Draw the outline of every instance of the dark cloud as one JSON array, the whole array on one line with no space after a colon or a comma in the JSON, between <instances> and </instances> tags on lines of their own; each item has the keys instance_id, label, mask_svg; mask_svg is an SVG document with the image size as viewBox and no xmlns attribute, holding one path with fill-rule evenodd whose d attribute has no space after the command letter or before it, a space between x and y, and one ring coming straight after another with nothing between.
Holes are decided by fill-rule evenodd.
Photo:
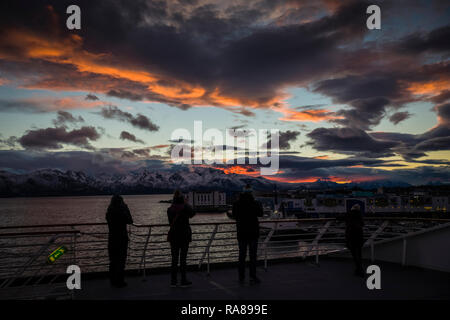
<instances>
[{"instance_id":1,"label":"dark cloud","mask_svg":"<svg viewBox=\"0 0 450 320\"><path fill-rule=\"evenodd\" d=\"M400 87L395 78L388 74L382 75L371 74L366 76L350 76L339 78L319 81L313 91L324 94L333 98L336 103L348 103L355 100L357 103L356 107L358 107L358 103L364 102L366 99L370 99L386 97L398 97ZM368 101L374 103L377 101L371 100Z\"/></svg>"},{"instance_id":2,"label":"dark cloud","mask_svg":"<svg viewBox=\"0 0 450 320\"><path fill-rule=\"evenodd\" d=\"M189 140L180 138L178 139L174 139L168 140L169 142L177 144L183 143L184 144L193 144L195 141L191 139L192 140Z\"/></svg>"},{"instance_id":3,"label":"dark cloud","mask_svg":"<svg viewBox=\"0 0 450 320\"><path fill-rule=\"evenodd\" d=\"M310 178L322 179L327 178L332 180L339 179L349 181L353 181L371 184L377 183L377 181L389 181L391 184L396 182L407 183L415 185L424 185L437 182L446 183L450 183L450 170L449 166L423 166L411 169L406 169L399 166L399 168L388 170L376 168L364 167L344 167L322 168L312 169L308 171L294 170L287 170L279 176L291 180L300 180L304 178L312 179Z\"/></svg>"},{"instance_id":4,"label":"dark cloud","mask_svg":"<svg viewBox=\"0 0 450 320\"><path fill-rule=\"evenodd\" d=\"M340 116L342 119L331 120L345 126L360 128L366 130L380 123L381 119L385 116L387 106L391 103L391 99L401 99L406 95L403 88L392 75L370 75L366 76L349 76L342 78L333 79L320 81L316 86L314 91L332 97L334 103L348 104L352 109L343 109L336 112L336 116Z\"/></svg>"},{"instance_id":5,"label":"dark cloud","mask_svg":"<svg viewBox=\"0 0 450 320\"><path fill-rule=\"evenodd\" d=\"M400 144L396 141L376 139L369 135L363 130L355 128L346 128L319 128L315 129L306 135L311 139L308 144L318 151L332 151L340 153L360 153L365 152L374 153L379 156L382 154L389 152L390 149Z\"/></svg>"},{"instance_id":6,"label":"dark cloud","mask_svg":"<svg viewBox=\"0 0 450 320\"><path fill-rule=\"evenodd\" d=\"M446 136L448 137L439 137L426 140L418 143L414 148L414 150L421 151L433 151L446 150L450 150L450 136Z\"/></svg>"},{"instance_id":7,"label":"dark cloud","mask_svg":"<svg viewBox=\"0 0 450 320\"><path fill-rule=\"evenodd\" d=\"M312 105L308 105L295 107L294 109L299 110L308 110L317 109L321 109L327 105L324 104L316 104Z\"/></svg>"},{"instance_id":8,"label":"dark cloud","mask_svg":"<svg viewBox=\"0 0 450 320\"><path fill-rule=\"evenodd\" d=\"M344 159L333 160L323 159L319 159L303 157L295 156L280 156L280 168L287 169L305 171L322 168L352 167L355 166L384 166L386 163L386 161L376 159L364 158L359 158L351 157Z\"/></svg>"},{"instance_id":9,"label":"dark cloud","mask_svg":"<svg viewBox=\"0 0 450 320\"><path fill-rule=\"evenodd\" d=\"M134 116L131 113L122 111L118 107L114 106L103 107L99 114L106 119L114 119L125 122L129 123L133 126L144 130L153 131L158 131L160 127L155 124L147 117L141 114Z\"/></svg>"},{"instance_id":10,"label":"dark cloud","mask_svg":"<svg viewBox=\"0 0 450 320\"><path fill-rule=\"evenodd\" d=\"M83 86L85 90L98 91L117 97L133 100L155 100L183 109L191 108L191 104L183 96L184 84L201 87L206 91L195 104L222 105L224 101L213 99L213 95L236 98L238 106L268 107L278 97L282 88L287 84L296 84L335 70L340 62L343 52L336 45L361 40L367 29L359 27L365 25L367 3L363 1L344 1L330 9L329 3L308 4L303 2L291 6L285 2L275 3L265 0L253 0L250 6L247 1L235 1L231 4L194 2L182 5L177 1L135 1L128 3L113 1L91 2L93 1L74 1L83 8L83 23L90 28L83 28L77 33L83 40L83 48L88 52L101 53L108 47L108 55L103 58L112 64L158 75L158 85L170 84L171 88L180 88L180 96L165 94L150 88L147 84L86 72L77 72L77 68L69 65L59 67L72 68L70 74L63 72L49 72L37 64L32 70L40 69L46 77L35 79L33 85L42 86L74 87ZM65 24L67 5L74 4L69 1L37 1L27 6L8 1L3 5L0 27L16 29L29 29L53 43L65 41L71 44L78 42L68 39ZM0 49L15 57L27 55L27 50L7 43ZM249 109L229 109L248 116L254 115ZM273 14L279 11L280 17Z\"/></svg>"},{"instance_id":11,"label":"dark cloud","mask_svg":"<svg viewBox=\"0 0 450 320\"><path fill-rule=\"evenodd\" d=\"M430 100L435 103L442 103L447 101L450 100L450 90L443 90L440 94L433 96Z\"/></svg>"},{"instance_id":12,"label":"dark cloud","mask_svg":"<svg viewBox=\"0 0 450 320\"><path fill-rule=\"evenodd\" d=\"M120 139L124 140L128 140L134 142L144 144L144 141L140 139L136 138L136 136L126 131L122 131L120 135Z\"/></svg>"},{"instance_id":13,"label":"dark cloud","mask_svg":"<svg viewBox=\"0 0 450 320\"><path fill-rule=\"evenodd\" d=\"M80 122L84 122L84 120L81 116L75 117L70 113L65 111L61 111L61 110L57 112L57 119L53 120L53 122L55 125L56 126L63 126L67 124L67 123L71 123L72 124Z\"/></svg>"},{"instance_id":14,"label":"dark cloud","mask_svg":"<svg viewBox=\"0 0 450 320\"><path fill-rule=\"evenodd\" d=\"M43 107L40 103L36 101L26 100L20 99L22 100L6 99L0 99L0 111L5 112L44 112Z\"/></svg>"},{"instance_id":15,"label":"dark cloud","mask_svg":"<svg viewBox=\"0 0 450 320\"><path fill-rule=\"evenodd\" d=\"M371 182L375 182L379 180L394 182L402 182L417 185L421 185L438 181L444 183L450 183L450 167L443 161L417 161L417 163L431 164L436 165L442 164L442 166L436 167L426 166L410 169L403 169L405 165L378 159L355 157L351 157L335 160L319 159L295 156L281 155L279 159L280 166L283 172L277 174L274 178L292 182L296 181L301 182L303 178L310 182L313 179L330 179L333 181L337 179L348 181ZM254 171L260 168L255 165L251 166ZM391 170L381 169L378 167L391 167ZM248 163L248 157L241 161Z\"/></svg>"},{"instance_id":16,"label":"dark cloud","mask_svg":"<svg viewBox=\"0 0 450 320\"><path fill-rule=\"evenodd\" d=\"M450 39L450 26L443 26L445 27L438 28L428 33L420 32L422 33L415 33L408 36L404 39L398 44L398 50L403 53L415 54L419 53L428 52L448 53L450 50L450 42L447 40Z\"/></svg>"},{"instance_id":17,"label":"dark cloud","mask_svg":"<svg viewBox=\"0 0 450 320\"><path fill-rule=\"evenodd\" d=\"M0 68L3 76L21 80L24 88L50 88L56 90L85 90L134 101L156 101L185 110L198 105L220 106L238 114L254 116L253 108L269 108L284 100L286 87L305 87L331 98L334 103L347 105L332 114L334 123L343 128L318 128L308 135L314 148L371 157L397 154L416 159L430 151L445 150L449 134L447 101L450 96L448 88L450 64L438 56L449 57L448 26L427 32L428 26L416 25L421 32L407 35L411 30L401 30L404 37L400 39L393 37L389 42L364 38L369 31L365 27L367 1L271 1L263 0L208 3L201 1L74 1L83 8L83 25L88 26L76 33L67 32L65 25L65 8L74 2L69 0L51 1L38 0L27 3L5 0L0 3ZM117 73L103 74L82 70L63 55L64 63L49 59L30 58L28 47L15 41L21 37L6 38L9 30L29 32L52 44L59 44L98 57L97 62L110 67L118 66L157 77L158 90L136 77L122 77ZM392 123L398 123L409 115L408 111L397 112L399 108L412 101L430 101L441 104L435 108L440 121L437 126L421 134L369 133L388 114ZM105 118L123 121L143 130L157 131L159 127L143 115L133 115L111 105L98 112ZM0 110L36 111L44 109L41 103L30 101L12 101L1 99ZM190 86L201 89L196 99L185 98L191 95ZM98 97L90 93L86 98L91 103ZM76 40L75 34L81 37L82 41Z\"/></svg>"},{"instance_id":18,"label":"dark cloud","mask_svg":"<svg viewBox=\"0 0 450 320\"><path fill-rule=\"evenodd\" d=\"M88 174L119 173L123 173L137 169L143 165L138 163L133 162L123 161L116 157L111 156L108 152L94 152L78 151L56 152L16 151L0 151L0 168L20 172L25 172L49 168L64 170L82 171Z\"/></svg>"},{"instance_id":19,"label":"dark cloud","mask_svg":"<svg viewBox=\"0 0 450 320\"><path fill-rule=\"evenodd\" d=\"M125 151L123 152L122 153L121 158L127 158L131 159L135 158L136 155L133 152L129 151Z\"/></svg>"},{"instance_id":20,"label":"dark cloud","mask_svg":"<svg viewBox=\"0 0 450 320\"><path fill-rule=\"evenodd\" d=\"M288 130L284 132L280 131L278 136L279 142L279 149L282 150L287 150L291 148L291 143L295 141L301 133L298 131L294 131ZM263 145L262 147L265 148L267 147L268 149L272 148L272 141L270 133L268 136L269 140L267 141L267 145Z\"/></svg>"},{"instance_id":21,"label":"dark cloud","mask_svg":"<svg viewBox=\"0 0 450 320\"><path fill-rule=\"evenodd\" d=\"M234 130L241 129L245 128L246 125L242 124L243 125L237 125L230 128L230 130Z\"/></svg>"},{"instance_id":22,"label":"dark cloud","mask_svg":"<svg viewBox=\"0 0 450 320\"><path fill-rule=\"evenodd\" d=\"M92 94L91 95L90 93L86 95L85 100L90 100L95 101L100 99L96 96L97 95Z\"/></svg>"},{"instance_id":23,"label":"dark cloud","mask_svg":"<svg viewBox=\"0 0 450 320\"><path fill-rule=\"evenodd\" d=\"M139 101L144 99L144 96L139 94L134 93L129 91L118 89L120 90L111 90L107 92L107 95L123 99L127 99L133 101Z\"/></svg>"},{"instance_id":24,"label":"dark cloud","mask_svg":"<svg viewBox=\"0 0 450 320\"><path fill-rule=\"evenodd\" d=\"M395 141L399 144L391 150L393 150L408 160L422 157L426 155L426 152L445 150L450 150L450 103L447 103L435 106L434 110L437 112L438 118L438 125L421 134L406 134L387 132L374 132L369 135L376 139L381 139Z\"/></svg>"},{"instance_id":25,"label":"dark cloud","mask_svg":"<svg viewBox=\"0 0 450 320\"><path fill-rule=\"evenodd\" d=\"M440 124L445 126L450 127L450 102L448 103L447 103L439 105L436 106L435 109L438 115L438 119L440 123Z\"/></svg>"},{"instance_id":26,"label":"dark cloud","mask_svg":"<svg viewBox=\"0 0 450 320\"><path fill-rule=\"evenodd\" d=\"M8 147L13 148L17 145L18 141L18 140L16 136L12 136L6 139L1 139L0 140L0 144L2 144ZM1 138L1 135L0 137Z\"/></svg>"},{"instance_id":27,"label":"dark cloud","mask_svg":"<svg viewBox=\"0 0 450 320\"><path fill-rule=\"evenodd\" d=\"M150 156L150 149L148 148L145 148L141 149L134 149L132 152L137 155L140 156Z\"/></svg>"},{"instance_id":28,"label":"dark cloud","mask_svg":"<svg viewBox=\"0 0 450 320\"><path fill-rule=\"evenodd\" d=\"M81 171L90 174L125 174L143 168L154 170L171 170L188 169L184 167L167 165L166 159L148 159L145 149L124 150L120 148L113 149L104 149L93 152L78 151L64 152L44 152L4 150L0 150L0 169L18 172L25 172L48 168L67 170ZM439 181L445 183L450 182L450 167L443 162L428 162L434 165L444 164L436 167L426 166L410 169L402 169L384 170L376 167L402 167L400 165L377 159L368 159L351 157L346 159L330 160L282 155L280 159L280 164L283 168L283 172L276 177L294 180L305 178L328 178L332 179L337 177L345 180L368 181L375 179L385 179L391 181L402 181L414 184L424 184ZM253 172L259 168L250 166Z\"/></svg>"},{"instance_id":29,"label":"dark cloud","mask_svg":"<svg viewBox=\"0 0 450 320\"><path fill-rule=\"evenodd\" d=\"M404 112L398 112L391 115L389 119L392 123L397 124L411 117L412 115L412 114L406 111Z\"/></svg>"},{"instance_id":30,"label":"dark cloud","mask_svg":"<svg viewBox=\"0 0 450 320\"><path fill-rule=\"evenodd\" d=\"M244 137L248 137L254 135L254 133L253 131L249 129L245 129L245 125L241 125L243 126L236 126L227 130L228 134L233 137L243 138Z\"/></svg>"},{"instance_id":31,"label":"dark cloud","mask_svg":"<svg viewBox=\"0 0 450 320\"><path fill-rule=\"evenodd\" d=\"M93 149L89 141L94 141L100 138L100 135L94 127L83 127L79 129L75 129L71 131L67 131L66 127L57 127L55 128L51 128L32 130L27 131L23 136L18 139L18 141L24 148L35 149L61 149L65 143L66 144L88 149Z\"/></svg>"}]
</instances>

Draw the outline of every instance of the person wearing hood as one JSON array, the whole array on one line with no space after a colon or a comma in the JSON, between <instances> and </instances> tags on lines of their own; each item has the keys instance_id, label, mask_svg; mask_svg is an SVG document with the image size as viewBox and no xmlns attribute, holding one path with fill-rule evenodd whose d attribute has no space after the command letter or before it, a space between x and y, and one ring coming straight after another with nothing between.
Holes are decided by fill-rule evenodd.
<instances>
[{"instance_id":1,"label":"person wearing hood","mask_svg":"<svg viewBox=\"0 0 450 320\"><path fill-rule=\"evenodd\" d=\"M250 185L246 185L238 200L234 203L231 214L229 217L236 220L237 235L239 250L239 261L238 265L239 281L242 284L245 280L245 264L248 247L250 262L249 272L250 278L250 283L255 284L260 283L260 279L256 275L257 253L259 234L259 224L258 217L263 217L263 212L262 205L254 199L251 186Z\"/></svg>"},{"instance_id":2,"label":"person wearing hood","mask_svg":"<svg viewBox=\"0 0 450 320\"><path fill-rule=\"evenodd\" d=\"M112 286L121 288L127 285L124 279L128 245L129 237L128 239L127 225L134 223L128 207L120 195L114 195L112 198L107 210L106 217L109 230L108 241L108 252L110 264L109 265L109 274L110 282Z\"/></svg>"},{"instance_id":3,"label":"person wearing hood","mask_svg":"<svg viewBox=\"0 0 450 320\"><path fill-rule=\"evenodd\" d=\"M344 220L346 227L345 233L346 245L352 255L355 267L354 275L361 276L365 276L362 264L362 248L364 243L363 230L364 225L360 204L356 204L351 207L353 208L343 216L339 216L337 220Z\"/></svg>"},{"instance_id":4,"label":"person wearing hood","mask_svg":"<svg viewBox=\"0 0 450 320\"><path fill-rule=\"evenodd\" d=\"M176 288L177 284L178 264L181 275L181 286L186 287L192 284L186 277L187 256L188 252L189 244L192 240L192 233L189 221L195 214L191 206L185 203L185 199L181 192L178 189L174 194L172 204L167 210L167 214L170 227L168 232L167 239L170 242L172 259L171 270L171 286Z\"/></svg>"}]
</instances>

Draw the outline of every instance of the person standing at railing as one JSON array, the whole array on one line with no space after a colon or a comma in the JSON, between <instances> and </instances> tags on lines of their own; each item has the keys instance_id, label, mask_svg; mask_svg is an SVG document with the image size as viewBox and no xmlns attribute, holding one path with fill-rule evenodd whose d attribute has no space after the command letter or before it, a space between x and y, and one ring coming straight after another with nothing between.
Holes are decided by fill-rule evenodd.
<instances>
[{"instance_id":1,"label":"person standing at railing","mask_svg":"<svg viewBox=\"0 0 450 320\"><path fill-rule=\"evenodd\" d=\"M107 210L106 217L109 229L108 246L108 251L110 263L109 266L109 272L110 282L112 286L120 288L124 287L128 284L124 281L125 273L125 269L127 254L128 243L129 239L128 240L127 224L132 224L133 220L129 209L123 199L120 195L114 195L112 198Z\"/></svg>"},{"instance_id":2,"label":"person standing at railing","mask_svg":"<svg viewBox=\"0 0 450 320\"><path fill-rule=\"evenodd\" d=\"M181 280L181 287L187 287L193 283L186 278L187 256L189 244L192 240L192 231L188 220L193 217L195 213L190 205L185 202L185 198L179 190L176 190L174 194L172 204L167 210L167 214L170 226L168 233L167 240L170 242L172 259L171 272L171 287L177 287L178 262L180 266Z\"/></svg>"},{"instance_id":3,"label":"person standing at railing","mask_svg":"<svg viewBox=\"0 0 450 320\"><path fill-rule=\"evenodd\" d=\"M258 217L263 217L263 209L261 204L254 199L251 186L250 185L246 185L238 200L234 203L232 211L229 217L236 220L237 235L239 250L239 261L238 265L239 277L239 282L242 284L245 280L245 264L247 252L247 247L249 252L250 264L249 272L250 278L250 283L255 284L260 283L260 279L258 279L256 275L257 253L259 234L259 224Z\"/></svg>"},{"instance_id":4,"label":"person standing at railing","mask_svg":"<svg viewBox=\"0 0 450 320\"><path fill-rule=\"evenodd\" d=\"M365 276L362 264L362 249L364 242L363 232L363 228L364 224L360 205L356 204L352 206L351 210L342 216L337 216L338 220L342 220L345 221L346 227L345 235L347 248L349 249L352 255L355 266L355 275L363 277Z\"/></svg>"}]
</instances>

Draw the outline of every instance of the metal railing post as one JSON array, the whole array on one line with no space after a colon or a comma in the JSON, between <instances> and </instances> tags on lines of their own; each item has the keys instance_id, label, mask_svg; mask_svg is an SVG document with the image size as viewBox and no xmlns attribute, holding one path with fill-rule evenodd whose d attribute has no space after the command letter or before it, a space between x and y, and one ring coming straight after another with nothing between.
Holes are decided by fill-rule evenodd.
<instances>
[{"instance_id":1,"label":"metal railing post","mask_svg":"<svg viewBox=\"0 0 450 320\"><path fill-rule=\"evenodd\" d=\"M403 242L402 259L402 266L406 266L406 254L407 246L407 242L406 238L403 238Z\"/></svg>"},{"instance_id":2,"label":"metal railing post","mask_svg":"<svg viewBox=\"0 0 450 320\"><path fill-rule=\"evenodd\" d=\"M315 263L318 264L319 264L319 244L316 245L316 250Z\"/></svg>"},{"instance_id":3,"label":"metal railing post","mask_svg":"<svg viewBox=\"0 0 450 320\"><path fill-rule=\"evenodd\" d=\"M210 253L208 249L207 258L207 274L209 277L210 273Z\"/></svg>"},{"instance_id":4,"label":"metal railing post","mask_svg":"<svg viewBox=\"0 0 450 320\"><path fill-rule=\"evenodd\" d=\"M209 254L211 245L217 233L219 225L218 223L215 223L215 226L213 230L210 238L204 252L203 253L201 259L200 257L198 268L200 269L204 259L207 255L208 263L208 267L207 265L208 271L208 275L209 273Z\"/></svg>"},{"instance_id":5,"label":"metal railing post","mask_svg":"<svg viewBox=\"0 0 450 320\"><path fill-rule=\"evenodd\" d=\"M267 249L267 245L277 228L278 226L278 222L275 222L273 227L268 234L264 240L263 244L264 248L265 255L264 262L264 267L265 271L267 271L268 265L267 260L268 262Z\"/></svg>"},{"instance_id":6,"label":"metal railing post","mask_svg":"<svg viewBox=\"0 0 450 320\"><path fill-rule=\"evenodd\" d=\"M373 242L383 231L389 224L389 222L390 221L386 220L376 229L378 230L374 231L366 242L367 244Z\"/></svg>"},{"instance_id":7,"label":"metal railing post","mask_svg":"<svg viewBox=\"0 0 450 320\"><path fill-rule=\"evenodd\" d=\"M79 234L74 234L73 237L73 263L74 265L78 264L76 262L77 255L76 257L76 242L78 235ZM75 230L75 227L73 226L70 227L72 228L70 229Z\"/></svg>"},{"instance_id":8,"label":"metal railing post","mask_svg":"<svg viewBox=\"0 0 450 320\"><path fill-rule=\"evenodd\" d=\"M142 269L143 266L143 277L145 280L146 276L146 261L145 256L149 240L151 236L151 234L152 226L149 226L148 235L147 233L146 241L144 245L144 248L142 254L141 261L140 265Z\"/></svg>"},{"instance_id":9,"label":"metal railing post","mask_svg":"<svg viewBox=\"0 0 450 320\"><path fill-rule=\"evenodd\" d=\"M311 246L308 247L311 248L307 251L305 251L304 250L302 259L306 259L307 255L309 254L312 249L313 251L313 249L315 245L317 250L318 249L318 245L320 240L322 237L328 230L332 222L333 221L327 221L324 226L319 229L317 235L313 241ZM317 258L316 260L318 260Z\"/></svg>"},{"instance_id":10,"label":"metal railing post","mask_svg":"<svg viewBox=\"0 0 450 320\"><path fill-rule=\"evenodd\" d=\"M265 253L264 264L264 268L266 272L267 270L267 247L264 248Z\"/></svg>"}]
</instances>

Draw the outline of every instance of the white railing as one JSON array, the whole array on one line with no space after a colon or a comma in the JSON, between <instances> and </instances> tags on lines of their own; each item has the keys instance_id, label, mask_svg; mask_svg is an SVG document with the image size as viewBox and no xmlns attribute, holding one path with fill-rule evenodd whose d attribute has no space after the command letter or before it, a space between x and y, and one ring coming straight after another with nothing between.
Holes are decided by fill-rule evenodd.
<instances>
[{"instance_id":1,"label":"white railing","mask_svg":"<svg viewBox=\"0 0 450 320\"><path fill-rule=\"evenodd\" d=\"M102 272L108 270L108 232L106 223L89 223L85 224L67 224L28 226L0 227L0 289L57 282L59 277L64 276L67 266L73 264L79 265L83 273ZM317 264L321 255L345 251L344 224L336 219L316 219L268 220L261 221L261 236L259 240L258 258L266 270L270 261L275 259L296 258L306 259L311 256ZM238 255L238 248L234 221L211 223L192 223L193 237L188 256L188 265L210 273L213 264L236 262ZM165 240L169 226L165 224L139 225L129 225L129 246L127 264L127 270L140 271L144 278L152 270L169 267L171 262L169 243ZM387 218L366 218L364 230L366 245L370 247L373 260L376 244L405 235L430 228L450 221L441 219ZM54 250L63 244L69 251L53 264L47 264L47 256ZM290 225L289 230L284 227Z\"/></svg>"}]
</instances>

